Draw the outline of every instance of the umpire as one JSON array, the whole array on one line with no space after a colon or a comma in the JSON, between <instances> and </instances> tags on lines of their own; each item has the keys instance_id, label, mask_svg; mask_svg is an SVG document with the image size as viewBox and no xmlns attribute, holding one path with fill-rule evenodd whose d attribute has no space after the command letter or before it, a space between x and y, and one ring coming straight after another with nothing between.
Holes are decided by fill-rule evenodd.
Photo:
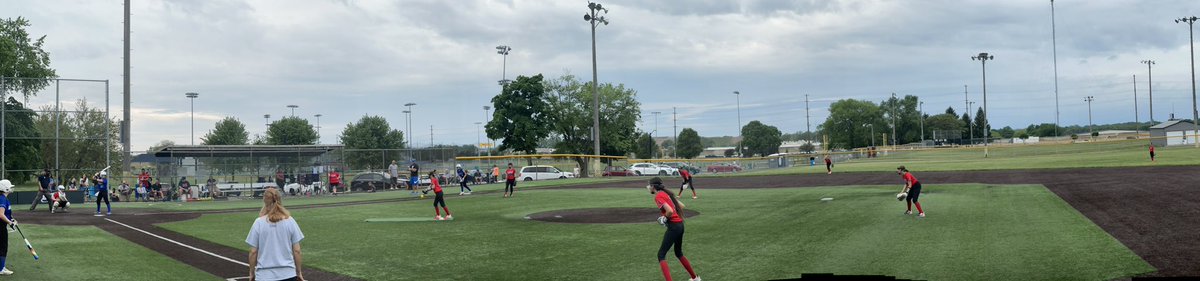
<instances>
[{"instance_id":1,"label":"umpire","mask_svg":"<svg viewBox=\"0 0 1200 281\"><path fill-rule=\"evenodd\" d=\"M39 204L42 198L46 199L48 203L46 204L52 204L48 202L53 202L50 198L50 196L53 192L53 188L51 182L51 175L49 169L44 169L43 173L38 176L39 189L37 194L34 198L33 202L30 208L30 211L34 211ZM51 206L52 212L53 210L53 206Z\"/></svg>"}]
</instances>

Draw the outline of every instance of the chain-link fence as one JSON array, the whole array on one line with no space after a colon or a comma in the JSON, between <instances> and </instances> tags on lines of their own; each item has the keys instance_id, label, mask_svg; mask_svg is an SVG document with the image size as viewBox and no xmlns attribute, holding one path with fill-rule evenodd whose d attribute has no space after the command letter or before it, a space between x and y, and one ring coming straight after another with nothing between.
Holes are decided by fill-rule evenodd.
<instances>
[{"instance_id":1,"label":"chain-link fence","mask_svg":"<svg viewBox=\"0 0 1200 281\"><path fill-rule=\"evenodd\" d=\"M121 160L119 141L120 124L109 117L109 82L105 80L23 78L0 77L0 100L4 102L0 109L0 155L0 174L16 183L32 182L41 171L50 170L56 179L60 179L89 176ZM119 173L119 169L110 169L115 173Z\"/></svg>"}]
</instances>

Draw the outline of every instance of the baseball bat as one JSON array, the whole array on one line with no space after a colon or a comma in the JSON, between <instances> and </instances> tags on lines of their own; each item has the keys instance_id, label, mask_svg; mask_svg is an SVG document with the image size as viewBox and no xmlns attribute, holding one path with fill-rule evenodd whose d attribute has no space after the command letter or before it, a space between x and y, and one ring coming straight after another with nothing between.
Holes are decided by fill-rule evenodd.
<instances>
[{"instance_id":1,"label":"baseball bat","mask_svg":"<svg viewBox=\"0 0 1200 281\"><path fill-rule=\"evenodd\" d=\"M100 171L94 174L94 176L100 176L98 175L102 172L106 172L109 168L110 169L111 165L107 166L103 169Z\"/></svg>"},{"instance_id":2,"label":"baseball bat","mask_svg":"<svg viewBox=\"0 0 1200 281\"><path fill-rule=\"evenodd\" d=\"M38 260L39 258L38 254L35 251L31 244L25 236L18 225L14 225L14 226L18 231L22 237L29 251L32 255L35 260Z\"/></svg>"}]
</instances>

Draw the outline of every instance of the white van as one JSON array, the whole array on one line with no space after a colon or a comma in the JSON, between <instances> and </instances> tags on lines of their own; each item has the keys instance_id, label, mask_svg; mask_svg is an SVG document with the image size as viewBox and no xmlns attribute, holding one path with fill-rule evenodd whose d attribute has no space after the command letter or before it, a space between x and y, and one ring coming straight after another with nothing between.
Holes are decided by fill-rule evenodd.
<instances>
[{"instance_id":1,"label":"white van","mask_svg":"<svg viewBox=\"0 0 1200 281\"><path fill-rule=\"evenodd\" d=\"M534 165L536 166L526 166L521 168L517 176L517 178L523 181L543 180L554 179L560 179L573 178L576 176L572 173L562 171L552 166Z\"/></svg>"}]
</instances>

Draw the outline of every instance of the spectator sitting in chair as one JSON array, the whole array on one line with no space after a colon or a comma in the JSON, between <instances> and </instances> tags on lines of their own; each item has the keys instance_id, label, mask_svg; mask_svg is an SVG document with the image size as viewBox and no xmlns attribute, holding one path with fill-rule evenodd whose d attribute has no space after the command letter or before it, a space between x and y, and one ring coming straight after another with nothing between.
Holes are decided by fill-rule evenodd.
<instances>
[{"instance_id":1,"label":"spectator sitting in chair","mask_svg":"<svg viewBox=\"0 0 1200 281\"><path fill-rule=\"evenodd\" d=\"M221 196L221 191L220 193L219 189L216 184L216 180L212 178L210 178L207 182L205 186L206 189L209 197L216 198Z\"/></svg>"},{"instance_id":2,"label":"spectator sitting in chair","mask_svg":"<svg viewBox=\"0 0 1200 281\"><path fill-rule=\"evenodd\" d=\"M142 201L146 199L147 195L147 186L148 184L139 183L139 184L135 190L135 201Z\"/></svg>"},{"instance_id":3,"label":"spectator sitting in chair","mask_svg":"<svg viewBox=\"0 0 1200 281\"><path fill-rule=\"evenodd\" d=\"M131 189L127 182L123 180L122 179L122 183L118 188L119 197L118 195L114 201L128 201L129 197L131 193Z\"/></svg>"},{"instance_id":4,"label":"spectator sitting in chair","mask_svg":"<svg viewBox=\"0 0 1200 281\"><path fill-rule=\"evenodd\" d=\"M180 192L179 196L180 200L186 202L189 198L191 194L191 188L190 183L185 177L181 177L181 181L179 183L179 192Z\"/></svg>"},{"instance_id":5,"label":"spectator sitting in chair","mask_svg":"<svg viewBox=\"0 0 1200 281\"><path fill-rule=\"evenodd\" d=\"M150 196L159 201L165 201L164 195L161 182L157 179L154 180L150 187Z\"/></svg>"}]
</instances>

